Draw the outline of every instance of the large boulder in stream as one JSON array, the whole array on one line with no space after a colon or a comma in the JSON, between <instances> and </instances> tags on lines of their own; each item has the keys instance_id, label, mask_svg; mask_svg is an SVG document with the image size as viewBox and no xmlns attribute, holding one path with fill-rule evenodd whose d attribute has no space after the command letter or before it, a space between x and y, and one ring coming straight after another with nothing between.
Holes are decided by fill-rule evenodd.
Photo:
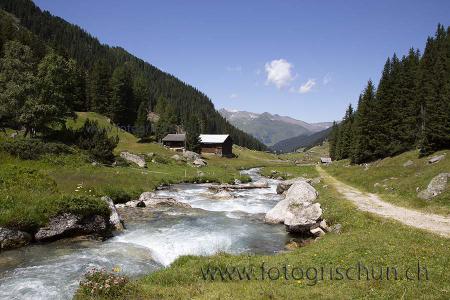
<instances>
[{"instance_id":1,"label":"large boulder in stream","mask_svg":"<svg viewBox=\"0 0 450 300\"><path fill-rule=\"evenodd\" d=\"M103 236L110 236L111 232L111 226L109 220L102 216L98 215L94 215L83 217L70 213L64 213L51 218L48 225L39 229L35 236L35 241L53 241L62 238L82 235L97 234Z\"/></svg>"},{"instance_id":2,"label":"large boulder in stream","mask_svg":"<svg viewBox=\"0 0 450 300\"><path fill-rule=\"evenodd\" d=\"M192 208L189 204L181 202L174 198L168 197L164 197L158 196L151 192L145 192L140 195L139 199L136 204L140 203L144 203L146 205L143 207L153 207L159 205L173 206L177 207L188 208Z\"/></svg>"},{"instance_id":3,"label":"large boulder in stream","mask_svg":"<svg viewBox=\"0 0 450 300\"><path fill-rule=\"evenodd\" d=\"M295 178L283 181L278 184L276 190L277 194L282 194L290 188L295 182L302 181L306 181L307 183L311 183L312 180L307 178L301 177L297 177L299 178Z\"/></svg>"},{"instance_id":4,"label":"large boulder in stream","mask_svg":"<svg viewBox=\"0 0 450 300\"><path fill-rule=\"evenodd\" d=\"M285 199L281 200L277 205L266 214L265 219L266 223L285 223L287 232L294 233L311 234L310 230L318 227L322 219L322 210L319 203L316 202L318 194L316 190L310 184L305 181L300 180L293 183L287 191Z\"/></svg>"},{"instance_id":5,"label":"large boulder in stream","mask_svg":"<svg viewBox=\"0 0 450 300\"><path fill-rule=\"evenodd\" d=\"M213 198L222 200L233 199L234 197L234 195L228 191L224 190L222 190L216 193L212 196Z\"/></svg>"},{"instance_id":6,"label":"large boulder in stream","mask_svg":"<svg viewBox=\"0 0 450 300\"><path fill-rule=\"evenodd\" d=\"M107 203L111 211L109 220L111 225L113 226L115 230L120 231L124 230L123 222L122 221L111 198L107 196L105 196L101 198L101 200Z\"/></svg>"},{"instance_id":7,"label":"large boulder in stream","mask_svg":"<svg viewBox=\"0 0 450 300\"><path fill-rule=\"evenodd\" d=\"M0 227L0 251L5 250L17 248L24 246L30 243L31 239L31 235L25 232L24 232L17 230L10 229L2 227Z\"/></svg>"}]
</instances>

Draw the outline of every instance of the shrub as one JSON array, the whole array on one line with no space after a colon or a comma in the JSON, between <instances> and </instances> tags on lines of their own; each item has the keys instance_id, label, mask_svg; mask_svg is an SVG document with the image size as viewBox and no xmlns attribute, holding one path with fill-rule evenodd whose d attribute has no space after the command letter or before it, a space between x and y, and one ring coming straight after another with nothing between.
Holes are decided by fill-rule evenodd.
<instances>
[{"instance_id":1,"label":"shrub","mask_svg":"<svg viewBox=\"0 0 450 300\"><path fill-rule=\"evenodd\" d=\"M86 274L84 279L80 283L80 287L78 291L78 296L83 297L83 296L88 298L95 297L95 298L100 297L115 298L123 296L126 289L127 284L129 283L129 279L125 276L121 276L117 274L111 272L107 272L104 270L92 269Z\"/></svg>"},{"instance_id":2,"label":"shrub","mask_svg":"<svg viewBox=\"0 0 450 300\"><path fill-rule=\"evenodd\" d=\"M67 213L72 213L84 217L92 215L100 215L108 217L110 213L109 207L107 203L96 197L92 197L83 195L75 195L77 196L69 195L64 195L55 201L56 210L56 214Z\"/></svg>"},{"instance_id":3,"label":"shrub","mask_svg":"<svg viewBox=\"0 0 450 300\"><path fill-rule=\"evenodd\" d=\"M120 188L109 186L103 189L104 194L105 194L111 198L115 204L124 203L125 203L133 199L137 199L140 194L140 191L136 191L132 192L126 191Z\"/></svg>"},{"instance_id":4,"label":"shrub","mask_svg":"<svg viewBox=\"0 0 450 300\"><path fill-rule=\"evenodd\" d=\"M99 126L97 121L91 121L87 119L82 127L76 132L77 142L77 146L82 149L87 150L90 155L93 159L101 162L108 163L112 162L114 159L113 149L117 146L119 140L117 136L115 137L109 137L106 129Z\"/></svg>"},{"instance_id":5,"label":"shrub","mask_svg":"<svg viewBox=\"0 0 450 300\"><path fill-rule=\"evenodd\" d=\"M42 155L49 154L68 154L74 151L68 146L64 144L60 143L55 143L51 142L45 143L38 139L30 139L20 138L13 140L5 141L0 143L0 148L4 151L8 153L21 159L32 160L39 159Z\"/></svg>"}]
</instances>

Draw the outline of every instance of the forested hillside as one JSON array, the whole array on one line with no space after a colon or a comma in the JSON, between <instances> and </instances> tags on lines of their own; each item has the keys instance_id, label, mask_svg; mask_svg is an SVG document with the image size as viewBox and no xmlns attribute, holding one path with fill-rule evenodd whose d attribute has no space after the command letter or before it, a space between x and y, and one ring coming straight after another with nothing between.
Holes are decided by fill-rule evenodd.
<instances>
[{"instance_id":1,"label":"forested hillside","mask_svg":"<svg viewBox=\"0 0 450 300\"><path fill-rule=\"evenodd\" d=\"M331 128L327 128L327 129L314 133L310 135L301 135L291 138L280 141L271 147L272 150L278 152L285 153L289 152L293 152L302 147L307 148L307 149L320 144L326 140L331 132Z\"/></svg>"},{"instance_id":2,"label":"forested hillside","mask_svg":"<svg viewBox=\"0 0 450 300\"><path fill-rule=\"evenodd\" d=\"M62 66L58 75L54 74L53 80L62 74L67 77L60 81L61 95L65 98L53 101L63 101L66 107L61 108L59 118L66 117L71 111L94 111L108 116L116 124L129 128L145 128L149 125L146 116L149 111L156 111L161 119L155 127L157 136L161 136L167 132L174 131L177 124L186 127L197 125L203 133L229 133L238 145L260 150L265 149L264 145L254 138L229 124L215 109L210 99L201 92L189 85L130 54L122 48L104 45L79 27L39 9L31 0L0 0L0 8L12 14L0 13L0 54L3 59L7 53L6 62L14 62L22 73L17 77L26 81L15 99L23 98L15 103L16 108L24 104L24 98L32 98L41 99L40 106L43 110L47 104L44 95L38 95L41 89L33 78L39 78L50 73L56 58ZM15 117L24 126L24 116L2 116L2 123L7 122L6 117ZM36 130L38 126L29 123L29 130ZM11 82L14 76L10 74L5 80ZM47 72L42 64L45 57L47 64ZM19 50L27 55L23 56L16 55ZM51 84L49 76L46 84ZM49 114L55 116L55 110Z\"/></svg>"},{"instance_id":3,"label":"forested hillside","mask_svg":"<svg viewBox=\"0 0 450 300\"><path fill-rule=\"evenodd\" d=\"M349 106L342 122L338 125L334 124L330 141L330 155L336 160L350 158L353 163L361 163L399 154L418 147L421 155L426 155L440 149L450 148L450 27L446 28L439 24L435 36L428 38L423 55L417 50L411 49L408 54L400 58L395 54L386 61L377 89L370 79L359 99L357 110Z\"/></svg>"}]
</instances>

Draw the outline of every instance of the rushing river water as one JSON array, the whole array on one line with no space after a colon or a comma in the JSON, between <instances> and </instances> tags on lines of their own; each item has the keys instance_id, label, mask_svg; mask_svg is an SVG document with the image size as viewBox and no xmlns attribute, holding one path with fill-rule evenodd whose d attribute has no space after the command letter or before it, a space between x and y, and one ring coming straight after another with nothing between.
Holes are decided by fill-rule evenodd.
<instances>
[{"instance_id":1,"label":"rushing river water","mask_svg":"<svg viewBox=\"0 0 450 300\"><path fill-rule=\"evenodd\" d=\"M146 274L169 265L179 256L188 254L199 255L210 255L220 251L231 253L250 253L271 254L283 249L287 236L283 226L263 224L263 215L281 199L275 192L276 180L269 180L270 188L246 190L234 192L236 198L223 200L213 198L213 193L208 190L208 185L180 184L159 192L159 195L174 197L180 201L190 204L192 208L161 207L157 209L143 208L133 208L122 210L127 226L126 231L104 242L88 240L82 238L65 240L43 245L35 245L15 250L0 253L0 299L70 299L77 288L80 281L88 270L95 267L110 270L114 267L119 267L123 273L132 277ZM261 179L255 168L244 172L256 180Z\"/></svg>"}]
</instances>

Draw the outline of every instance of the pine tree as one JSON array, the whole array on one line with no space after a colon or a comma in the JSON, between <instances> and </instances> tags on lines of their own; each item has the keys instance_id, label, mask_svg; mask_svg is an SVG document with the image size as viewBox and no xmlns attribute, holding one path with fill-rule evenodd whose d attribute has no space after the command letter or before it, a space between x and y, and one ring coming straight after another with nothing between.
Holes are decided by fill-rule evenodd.
<instances>
[{"instance_id":1,"label":"pine tree","mask_svg":"<svg viewBox=\"0 0 450 300\"><path fill-rule=\"evenodd\" d=\"M186 126L186 149L194 152L199 153L201 152L201 143L199 135L200 135L200 128L198 119L194 118L189 121L189 122Z\"/></svg>"},{"instance_id":2,"label":"pine tree","mask_svg":"<svg viewBox=\"0 0 450 300\"><path fill-rule=\"evenodd\" d=\"M450 108L450 85L449 80L450 72L449 37L443 26L439 25L434 39L429 37L421 62L419 85L420 113L420 149L422 156L443 148L450 147Z\"/></svg>"},{"instance_id":3,"label":"pine tree","mask_svg":"<svg viewBox=\"0 0 450 300\"><path fill-rule=\"evenodd\" d=\"M103 114L107 114L110 104L109 98L110 96L109 83L111 75L110 69L106 61L101 59L95 62L91 71L89 75L88 94L89 104L90 110Z\"/></svg>"},{"instance_id":4,"label":"pine tree","mask_svg":"<svg viewBox=\"0 0 450 300\"><path fill-rule=\"evenodd\" d=\"M113 74L110 80L110 105L108 110L108 114L111 118L113 122L119 125L127 127L133 125L136 118L135 112L136 112L134 99L132 86L131 75L129 68L124 65L118 67L114 70Z\"/></svg>"},{"instance_id":5,"label":"pine tree","mask_svg":"<svg viewBox=\"0 0 450 300\"><path fill-rule=\"evenodd\" d=\"M375 87L370 79L362 95L358 104L358 110L355 116L354 134L354 145L351 160L355 163L360 163L369 161L375 158L375 154L376 148L374 147L374 143L372 139L375 120L374 116L375 102Z\"/></svg>"},{"instance_id":6,"label":"pine tree","mask_svg":"<svg viewBox=\"0 0 450 300\"><path fill-rule=\"evenodd\" d=\"M338 160L336 147L337 141L337 136L339 128L336 122L334 120L332 127L329 138L329 153L332 160Z\"/></svg>"},{"instance_id":7,"label":"pine tree","mask_svg":"<svg viewBox=\"0 0 450 300\"><path fill-rule=\"evenodd\" d=\"M149 111L146 102L141 102L138 109L137 116L135 124L134 134L140 138L145 138L149 136L151 132L151 125L148 119L148 113Z\"/></svg>"}]
</instances>

